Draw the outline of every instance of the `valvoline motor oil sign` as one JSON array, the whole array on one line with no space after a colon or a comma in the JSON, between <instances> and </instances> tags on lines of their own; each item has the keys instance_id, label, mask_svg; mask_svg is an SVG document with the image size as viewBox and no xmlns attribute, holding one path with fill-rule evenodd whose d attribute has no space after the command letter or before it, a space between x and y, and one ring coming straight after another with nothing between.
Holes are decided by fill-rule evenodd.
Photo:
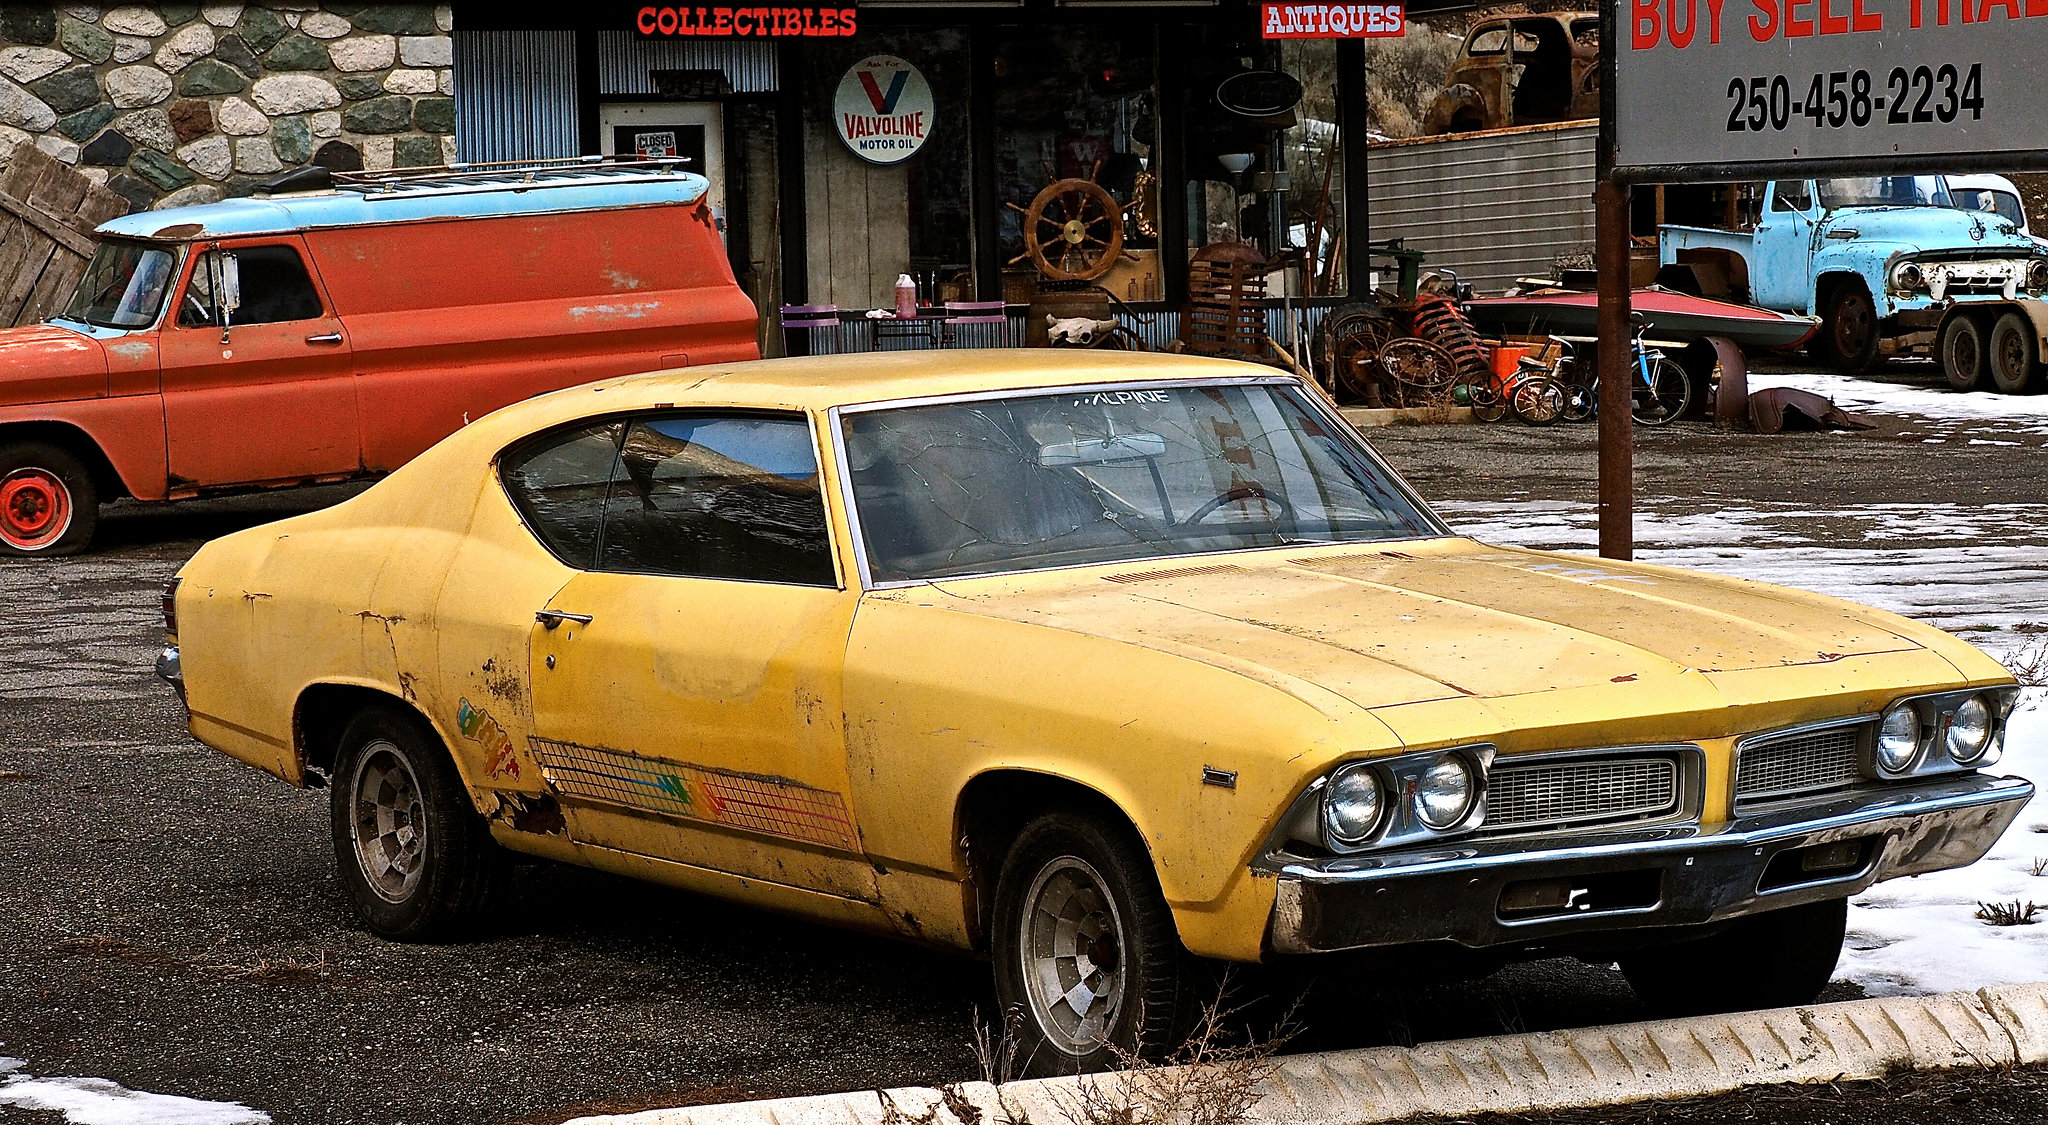
<instances>
[{"instance_id":1,"label":"valvoline motor oil sign","mask_svg":"<svg viewBox=\"0 0 2048 1125\"><path fill-rule=\"evenodd\" d=\"M861 61L847 71L835 92L834 120L841 139L854 154L867 161L885 165L896 164L915 154L925 143L933 125L934 103L930 86L918 68L894 55L875 55Z\"/></svg>"}]
</instances>

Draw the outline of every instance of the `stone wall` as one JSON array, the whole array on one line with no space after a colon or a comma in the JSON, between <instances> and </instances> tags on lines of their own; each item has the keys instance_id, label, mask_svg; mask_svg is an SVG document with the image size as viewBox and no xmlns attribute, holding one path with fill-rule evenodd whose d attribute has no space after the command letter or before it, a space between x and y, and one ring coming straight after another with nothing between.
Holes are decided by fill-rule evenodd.
<instances>
[{"instance_id":1,"label":"stone wall","mask_svg":"<svg viewBox=\"0 0 2048 1125\"><path fill-rule=\"evenodd\" d=\"M144 6L0 5L0 148L29 141L131 201L137 210L248 195L258 183L283 170L315 163L340 171L440 164L455 159L450 7L272 1L261 4L161 4Z\"/></svg>"}]
</instances>

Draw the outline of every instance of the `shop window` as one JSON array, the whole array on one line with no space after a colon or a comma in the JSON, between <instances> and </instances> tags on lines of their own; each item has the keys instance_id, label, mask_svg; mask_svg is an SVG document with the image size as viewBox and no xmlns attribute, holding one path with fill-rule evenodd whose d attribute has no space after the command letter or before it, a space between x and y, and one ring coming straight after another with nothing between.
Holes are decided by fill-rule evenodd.
<instances>
[{"instance_id":1,"label":"shop window","mask_svg":"<svg viewBox=\"0 0 2048 1125\"><path fill-rule=\"evenodd\" d=\"M994 53L995 172L1000 256L1006 264L1004 292L1012 300L1026 299L1044 272L1037 258L1066 273L1090 273L1105 253L1110 225L1121 226L1122 249L1096 283L1127 302L1165 299L1159 280L1158 128L1154 30L1148 25L1097 28L1079 35L1074 28L1024 27L1002 29ZM1070 191L1050 201L1039 222L1026 213L1049 185L1061 180L1090 180L1108 195ZM1087 241L1075 247L1060 240L1059 225L1070 217L1088 223Z\"/></svg>"}]
</instances>

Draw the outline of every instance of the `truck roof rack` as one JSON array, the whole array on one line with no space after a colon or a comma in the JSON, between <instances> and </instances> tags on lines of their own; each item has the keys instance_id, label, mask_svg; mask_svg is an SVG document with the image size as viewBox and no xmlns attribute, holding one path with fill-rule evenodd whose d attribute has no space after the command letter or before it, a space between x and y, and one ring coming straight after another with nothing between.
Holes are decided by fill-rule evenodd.
<instances>
[{"instance_id":1,"label":"truck roof rack","mask_svg":"<svg viewBox=\"0 0 2048 1125\"><path fill-rule=\"evenodd\" d=\"M689 157L623 158L592 156L475 163L467 162L372 171L330 172L330 180L335 189L363 193L367 198L437 190L511 190L570 183L588 183L594 178L667 178L684 174Z\"/></svg>"}]
</instances>

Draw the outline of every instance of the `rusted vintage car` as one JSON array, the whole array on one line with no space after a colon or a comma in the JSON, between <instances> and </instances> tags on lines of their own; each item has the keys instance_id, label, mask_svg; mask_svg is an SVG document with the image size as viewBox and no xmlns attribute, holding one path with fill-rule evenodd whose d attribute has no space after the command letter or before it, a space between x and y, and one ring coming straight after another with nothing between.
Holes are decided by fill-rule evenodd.
<instances>
[{"instance_id":1,"label":"rusted vintage car","mask_svg":"<svg viewBox=\"0 0 2048 1125\"><path fill-rule=\"evenodd\" d=\"M706 179L666 167L561 162L510 169L462 169L329 180L302 172L260 197L129 215L99 227L101 245L63 314L41 325L0 329L0 554L59 556L86 548L105 499L168 500L238 489L333 481L390 471L473 418L540 392L639 370L757 357L754 307L735 282L706 200Z\"/></svg>"},{"instance_id":2,"label":"rusted vintage car","mask_svg":"<svg viewBox=\"0 0 2048 1125\"><path fill-rule=\"evenodd\" d=\"M1307 383L1256 365L1158 354L984 350L774 360L625 378L543 396L473 423L351 501L208 543L180 573L160 673L183 686L198 739L295 785L327 785L341 886L370 929L409 941L461 931L491 899L506 848L988 957L1030 1069L1050 1074L1168 1049L1202 995L1200 959L1330 964L1329 954L1378 948L1406 966L1575 954L1617 963L1646 1000L1665 1009L1809 1003L1828 980L1844 935L1845 900L1877 881L1975 862L2033 793L2028 781L1992 775L2015 683L1990 657L1933 627L1827 597L1728 578L1484 545L1449 531Z\"/></svg>"},{"instance_id":3,"label":"rusted vintage car","mask_svg":"<svg viewBox=\"0 0 2048 1125\"><path fill-rule=\"evenodd\" d=\"M1599 18L1596 12L1528 13L1480 19L1472 27L1445 83L1426 113L1423 128L1425 136L1598 117L1599 109Z\"/></svg>"}]
</instances>

